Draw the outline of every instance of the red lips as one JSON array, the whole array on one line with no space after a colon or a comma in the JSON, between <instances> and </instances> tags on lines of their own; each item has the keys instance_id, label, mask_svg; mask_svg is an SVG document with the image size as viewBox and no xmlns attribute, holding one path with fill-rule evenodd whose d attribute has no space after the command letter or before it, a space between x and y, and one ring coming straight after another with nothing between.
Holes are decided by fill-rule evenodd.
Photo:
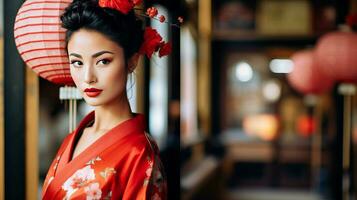
<instances>
[{"instance_id":1,"label":"red lips","mask_svg":"<svg viewBox=\"0 0 357 200\"><path fill-rule=\"evenodd\" d=\"M99 95L102 91L102 90L94 88L86 88L84 91L88 97L95 97Z\"/></svg>"}]
</instances>

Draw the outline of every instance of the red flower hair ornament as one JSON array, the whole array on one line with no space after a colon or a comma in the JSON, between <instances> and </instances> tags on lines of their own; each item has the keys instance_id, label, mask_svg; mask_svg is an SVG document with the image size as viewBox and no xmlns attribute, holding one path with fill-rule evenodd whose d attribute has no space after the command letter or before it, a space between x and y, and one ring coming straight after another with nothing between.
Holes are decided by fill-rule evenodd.
<instances>
[{"instance_id":1,"label":"red flower hair ornament","mask_svg":"<svg viewBox=\"0 0 357 200\"><path fill-rule=\"evenodd\" d=\"M112 8L118 10L124 14L128 14L130 10L131 10L137 5L141 4L142 2L142 0L99 0L99 6L102 7Z\"/></svg>"},{"instance_id":2,"label":"red flower hair ornament","mask_svg":"<svg viewBox=\"0 0 357 200\"><path fill-rule=\"evenodd\" d=\"M166 42L162 41L162 37L157 31L157 30L150 27L146 27L144 34L144 40L140 48L138 53L145 55L150 59L154 52L158 52L160 58L161 57L167 55L171 53L172 46L170 42ZM123 14L127 14L138 5L142 3L142 0L99 0L99 7L105 7L115 9L123 13ZM161 15L157 19L158 11L155 7L151 7L147 9L145 17L149 17L156 20L160 21L162 23L169 23L165 21L165 16ZM182 23L183 21L182 17L178 17L178 23ZM171 24L171 25L179 27L179 24Z\"/></svg>"},{"instance_id":3,"label":"red flower hair ornament","mask_svg":"<svg viewBox=\"0 0 357 200\"><path fill-rule=\"evenodd\" d=\"M152 27L146 27L144 34L144 41L139 51L140 54L146 54L149 60L154 52L159 52L159 57L161 57L167 55L171 53L171 43L164 43L166 42L162 41L162 38L156 30L151 28Z\"/></svg>"}]
</instances>

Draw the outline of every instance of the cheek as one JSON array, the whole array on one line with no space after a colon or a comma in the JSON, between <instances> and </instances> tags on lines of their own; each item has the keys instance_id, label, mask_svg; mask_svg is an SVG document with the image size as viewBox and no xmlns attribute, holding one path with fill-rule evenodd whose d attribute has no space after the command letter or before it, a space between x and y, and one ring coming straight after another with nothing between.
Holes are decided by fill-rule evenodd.
<instances>
[{"instance_id":1,"label":"cheek","mask_svg":"<svg viewBox=\"0 0 357 200\"><path fill-rule=\"evenodd\" d=\"M113 67L106 71L106 76L105 78L107 82L109 82L115 86L119 86L126 85L126 79L127 73L123 65L122 66L118 65L115 66L121 66L117 68Z\"/></svg>"},{"instance_id":2,"label":"cheek","mask_svg":"<svg viewBox=\"0 0 357 200\"><path fill-rule=\"evenodd\" d=\"M126 74L124 70L120 70L122 71L117 71L113 73L109 73L107 77L106 78L107 82L109 82L114 86L118 87L119 86L126 85Z\"/></svg>"},{"instance_id":3,"label":"cheek","mask_svg":"<svg viewBox=\"0 0 357 200\"><path fill-rule=\"evenodd\" d=\"M71 68L70 69L70 73L73 80L76 86L79 87L80 85L80 78L81 76L79 71L75 69Z\"/></svg>"}]
</instances>

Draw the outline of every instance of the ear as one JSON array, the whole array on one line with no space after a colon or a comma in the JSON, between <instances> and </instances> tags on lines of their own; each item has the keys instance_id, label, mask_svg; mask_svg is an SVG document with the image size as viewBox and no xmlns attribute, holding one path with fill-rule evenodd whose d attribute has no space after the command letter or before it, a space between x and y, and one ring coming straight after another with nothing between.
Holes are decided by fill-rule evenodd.
<instances>
[{"instance_id":1,"label":"ear","mask_svg":"<svg viewBox=\"0 0 357 200\"><path fill-rule=\"evenodd\" d=\"M138 53L133 53L135 54L131 57L129 59L127 63L127 66L129 73L132 73L135 69L138 63L140 56L140 54Z\"/></svg>"}]
</instances>

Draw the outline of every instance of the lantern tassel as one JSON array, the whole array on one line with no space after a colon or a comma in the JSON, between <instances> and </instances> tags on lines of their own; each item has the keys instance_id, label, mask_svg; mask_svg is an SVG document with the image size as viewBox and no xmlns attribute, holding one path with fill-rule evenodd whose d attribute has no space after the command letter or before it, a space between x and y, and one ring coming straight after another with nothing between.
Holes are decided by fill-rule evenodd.
<instances>
[{"instance_id":1,"label":"lantern tassel","mask_svg":"<svg viewBox=\"0 0 357 200\"><path fill-rule=\"evenodd\" d=\"M70 87L66 86L60 88L60 92L59 97L61 101L64 100L69 102L69 133L73 132L76 127L77 122L76 118L77 114L77 100L82 99L82 97L78 89L74 87Z\"/></svg>"},{"instance_id":2,"label":"lantern tassel","mask_svg":"<svg viewBox=\"0 0 357 200\"><path fill-rule=\"evenodd\" d=\"M72 121L73 121L72 119L73 115L73 111L72 113L73 108L72 99L67 100L69 101L69 133L71 133L73 129L72 125L73 125Z\"/></svg>"}]
</instances>

